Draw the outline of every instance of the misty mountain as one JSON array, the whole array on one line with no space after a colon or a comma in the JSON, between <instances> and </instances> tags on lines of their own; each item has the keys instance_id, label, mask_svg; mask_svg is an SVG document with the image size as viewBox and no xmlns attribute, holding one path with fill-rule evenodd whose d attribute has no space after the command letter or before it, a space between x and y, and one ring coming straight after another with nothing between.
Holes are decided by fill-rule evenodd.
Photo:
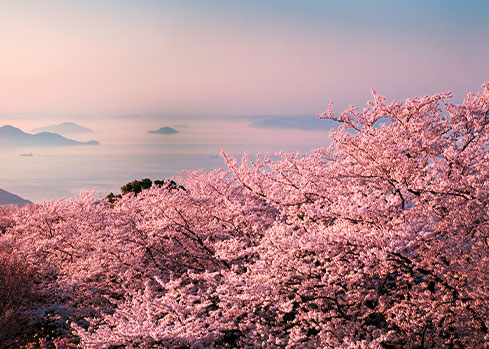
<instances>
[{"instance_id":1,"label":"misty mountain","mask_svg":"<svg viewBox=\"0 0 489 349\"><path fill-rule=\"evenodd\" d=\"M0 189L0 205L7 205L11 204L16 205L23 205L33 203L28 200L26 200L17 195L8 192L2 189Z\"/></svg>"},{"instance_id":2,"label":"misty mountain","mask_svg":"<svg viewBox=\"0 0 489 349\"><path fill-rule=\"evenodd\" d=\"M47 126L33 129L32 132L37 133L42 132L46 132L64 134L79 134L94 133L91 129L84 127L73 122L65 122L60 124Z\"/></svg>"},{"instance_id":3,"label":"misty mountain","mask_svg":"<svg viewBox=\"0 0 489 349\"><path fill-rule=\"evenodd\" d=\"M180 132L171 127L161 127L160 129L156 130L152 130L148 131L148 133L153 134L167 134L165 135L171 134L175 134Z\"/></svg>"},{"instance_id":4,"label":"misty mountain","mask_svg":"<svg viewBox=\"0 0 489 349\"><path fill-rule=\"evenodd\" d=\"M98 141L93 140L86 142L81 142L66 138L56 133L44 132L33 134L26 133L19 129L9 125L6 125L0 128L0 146L13 147L40 146L63 146L86 145L99 145Z\"/></svg>"}]
</instances>

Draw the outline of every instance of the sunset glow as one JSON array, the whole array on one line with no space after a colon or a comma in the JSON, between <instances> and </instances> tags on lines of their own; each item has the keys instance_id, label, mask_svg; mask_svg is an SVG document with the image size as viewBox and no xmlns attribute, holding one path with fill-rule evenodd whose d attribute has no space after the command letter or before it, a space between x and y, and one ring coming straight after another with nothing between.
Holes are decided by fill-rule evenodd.
<instances>
[{"instance_id":1,"label":"sunset glow","mask_svg":"<svg viewBox=\"0 0 489 349\"><path fill-rule=\"evenodd\" d=\"M90 1L0 1L0 43L2 50L0 69L0 115L13 113L99 115L109 116L130 113L174 115L222 116L315 114L323 111L332 99L341 108L349 103L365 103L371 86L388 94L388 98L403 98L413 94L427 94L453 86L460 99L467 91L477 89L489 72L487 64L489 25L485 19L489 5L482 1L454 2L435 2L347 1L339 3L326 1L270 1L265 4L257 1L238 2L220 1Z\"/></svg>"}]
</instances>

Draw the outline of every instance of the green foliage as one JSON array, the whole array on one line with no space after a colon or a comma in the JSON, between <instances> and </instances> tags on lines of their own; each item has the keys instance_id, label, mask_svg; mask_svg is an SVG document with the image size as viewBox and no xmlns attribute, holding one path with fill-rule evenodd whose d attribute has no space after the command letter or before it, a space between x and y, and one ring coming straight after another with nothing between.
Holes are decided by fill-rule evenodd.
<instances>
[{"instance_id":1,"label":"green foliage","mask_svg":"<svg viewBox=\"0 0 489 349\"><path fill-rule=\"evenodd\" d=\"M110 202L111 203L113 203L119 199L123 197L121 196L123 195L119 194L116 195L111 192L112 193L110 193L106 196L106 200Z\"/></svg>"},{"instance_id":2,"label":"green foliage","mask_svg":"<svg viewBox=\"0 0 489 349\"><path fill-rule=\"evenodd\" d=\"M165 179L152 181L150 178L145 178L140 180L134 180L124 185L120 189L122 194L117 194L111 193L107 195L106 199L111 203L113 203L119 199L124 195L131 193L134 193L136 196L144 190L150 189L154 185L160 187L164 187L170 190L186 190L183 186L179 185L173 180Z\"/></svg>"},{"instance_id":3,"label":"green foliage","mask_svg":"<svg viewBox=\"0 0 489 349\"><path fill-rule=\"evenodd\" d=\"M142 190L151 188L152 184L152 183L151 179L147 178L145 178L141 180L134 180L121 187L121 191L122 195L124 195L132 192L136 194L136 195L142 191Z\"/></svg>"}]
</instances>

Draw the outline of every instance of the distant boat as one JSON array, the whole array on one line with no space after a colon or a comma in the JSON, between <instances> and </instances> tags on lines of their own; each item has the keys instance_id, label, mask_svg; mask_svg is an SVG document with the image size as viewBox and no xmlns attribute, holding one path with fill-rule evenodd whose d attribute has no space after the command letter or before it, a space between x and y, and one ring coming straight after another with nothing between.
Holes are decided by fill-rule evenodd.
<instances>
[{"instance_id":1,"label":"distant boat","mask_svg":"<svg viewBox=\"0 0 489 349\"><path fill-rule=\"evenodd\" d=\"M31 157L34 155L31 153L23 153L18 155L26 157Z\"/></svg>"}]
</instances>

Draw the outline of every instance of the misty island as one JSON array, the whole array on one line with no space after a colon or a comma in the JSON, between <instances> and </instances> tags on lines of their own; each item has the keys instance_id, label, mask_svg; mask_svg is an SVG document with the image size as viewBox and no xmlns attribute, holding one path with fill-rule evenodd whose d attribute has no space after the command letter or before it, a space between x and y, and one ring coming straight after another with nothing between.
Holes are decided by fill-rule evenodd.
<instances>
[{"instance_id":1,"label":"misty island","mask_svg":"<svg viewBox=\"0 0 489 349\"><path fill-rule=\"evenodd\" d=\"M180 132L171 127L161 127L160 129L156 130L151 130L147 132L150 134L162 134L166 135L179 133Z\"/></svg>"},{"instance_id":2,"label":"misty island","mask_svg":"<svg viewBox=\"0 0 489 349\"><path fill-rule=\"evenodd\" d=\"M56 133L46 132L42 132L34 134L25 133L21 129L8 125L0 127L0 146L11 147L40 146L64 146L87 145L99 145L100 143L94 139L86 142L82 142L66 138Z\"/></svg>"},{"instance_id":3,"label":"misty island","mask_svg":"<svg viewBox=\"0 0 489 349\"><path fill-rule=\"evenodd\" d=\"M78 134L93 133L94 131L90 129L72 122L65 122L55 125L51 125L43 127L33 129L32 131L36 133L42 132L46 132L64 134Z\"/></svg>"}]
</instances>

